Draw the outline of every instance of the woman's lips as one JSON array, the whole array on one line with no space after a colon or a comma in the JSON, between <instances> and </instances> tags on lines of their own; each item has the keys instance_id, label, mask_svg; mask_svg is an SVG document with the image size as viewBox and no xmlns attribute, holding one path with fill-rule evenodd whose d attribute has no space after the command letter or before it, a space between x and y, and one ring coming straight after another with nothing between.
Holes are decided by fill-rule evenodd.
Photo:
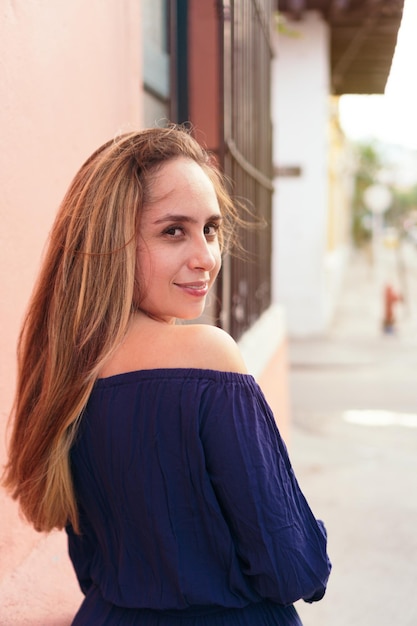
<instances>
[{"instance_id":1,"label":"woman's lips","mask_svg":"<svg viewBox=\"0 0 417 626\"><path fill-rule=\"evenodd\" d=\"M200 296L198 297L205 296L208 292L208 281L192 281L194 282L179 283L175 283L177 287L188 293L193 296Z\"/></svg>"}]
</instances>

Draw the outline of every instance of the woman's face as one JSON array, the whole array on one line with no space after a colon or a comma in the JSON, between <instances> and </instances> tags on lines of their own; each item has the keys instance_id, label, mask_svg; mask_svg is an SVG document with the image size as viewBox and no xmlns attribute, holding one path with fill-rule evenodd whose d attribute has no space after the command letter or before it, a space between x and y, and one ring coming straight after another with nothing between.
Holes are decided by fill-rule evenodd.
<instances>
[{"instance_id":1,"label":"woman's face","mask_svg":"<svg viewBox=\"0 0 417 626\"><path fill-rule=\"evenodd\" d=\"M137 270L142 297L138 304L139 308L154 319L174 324L175 319L195 319L203 312L207 295L220 269L221 261L219 234L222 218L213 184L200 166L192 160L180 157L169 161L157 171L151 183L150 200L145 205L140 219L137 258Z\"/></svg>"}]
</instances>

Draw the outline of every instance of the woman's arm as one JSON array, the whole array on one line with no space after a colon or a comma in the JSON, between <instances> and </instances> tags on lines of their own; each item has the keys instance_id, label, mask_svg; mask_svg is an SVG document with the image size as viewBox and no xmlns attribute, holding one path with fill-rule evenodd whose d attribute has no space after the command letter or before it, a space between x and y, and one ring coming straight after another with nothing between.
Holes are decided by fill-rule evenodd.
<instances>
[{"instance_id":1,"label":"woman's arm","mask_svg":"<svg viewBox=\"0 0 417 626\"><path fill-rule=\"evenodd\" d=\"M324 594L331 567L326 550L326 534L323 523L316 520L298 484L289 460L286 448L279 434L274 417L262 393L251 376L236 376L236 383L216 394L202 425L201 435L206 457L207 468L225 518L231 530L244 573L252 585L261 596L281 604L290 604L302 598L310 602L320 600Z\"/></svg>"}]
</instances>

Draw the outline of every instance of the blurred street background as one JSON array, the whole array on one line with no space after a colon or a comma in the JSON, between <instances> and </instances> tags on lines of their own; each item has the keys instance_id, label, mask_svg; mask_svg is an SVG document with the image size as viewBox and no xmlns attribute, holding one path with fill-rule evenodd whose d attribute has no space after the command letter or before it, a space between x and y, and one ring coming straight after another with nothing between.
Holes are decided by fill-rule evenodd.
<instances>
[{"instance_id":1,"label":"blurred street background","mask_svg":"<svg viewBox=\"0 0 417 626\"><path fill-rule=\"evenodd\" d=\"M297 604L305 626L415 626L417 622L417 602L415 591L417 576L417 409L416 401L417 339L417 251L413 244L404 243L396 248L382 248L378 264L372 264L364 251L353 251L342 287L341 296L330 331L320 338L290 341L290 379L294 426L291 441L291 454L296 473L316 515L325 521L329 537L329 551L333 564L327 595L317 605ZM403 302L396 307L396 330L391 335L381 331L384 304L383 293L387 280L402 288Z\"/></svg>"}]
</instances>

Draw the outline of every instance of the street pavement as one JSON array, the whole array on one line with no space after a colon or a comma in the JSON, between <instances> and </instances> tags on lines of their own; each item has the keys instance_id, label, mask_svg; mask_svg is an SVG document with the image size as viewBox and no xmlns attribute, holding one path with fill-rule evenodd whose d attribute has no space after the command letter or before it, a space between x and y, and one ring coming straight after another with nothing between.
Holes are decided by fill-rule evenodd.
<instances>
[{"instance_id":1,"label":"street pavement","mask_svg":"<svg viewBox=\"0 0 417 626\"><path fill-rule=\"evenodd\" d=\"M354 251L349 262L331 328L324 336L290 341L290 390L293 423L290 444L290 455L300 484L316 516L324 520L328 531L328 547L333 566L326 595L321 602L311 605L299 602L297 608L305 626L417 626L417 263L417 250L408 243L397 248L381 249L373 262L362 252ZM396 306L396 333L382 333L383 289L388 283L405 299Z\"/></svg>"}]
</instances>

